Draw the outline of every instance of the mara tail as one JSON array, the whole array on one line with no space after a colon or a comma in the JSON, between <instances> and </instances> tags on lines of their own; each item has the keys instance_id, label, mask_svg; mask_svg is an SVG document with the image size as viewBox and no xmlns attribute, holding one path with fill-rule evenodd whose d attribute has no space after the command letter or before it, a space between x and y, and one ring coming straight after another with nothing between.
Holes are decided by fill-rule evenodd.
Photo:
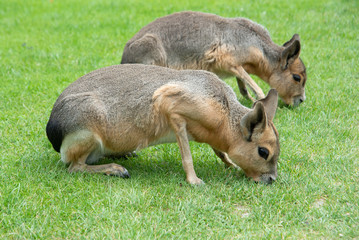
<instances>
[{"instance_id":1,"label":"mara tail","mask_svg":"<svg viewBox=\"0 0 359 240\"><path fill-rule=\"evenodd\" d=\"M50 118L49 122L47 123L46 130L47 136L53 147L57 152L60 152L61 145L63 140L63 132L61 126L59 122Z\"/></svg>"}]
</instances>

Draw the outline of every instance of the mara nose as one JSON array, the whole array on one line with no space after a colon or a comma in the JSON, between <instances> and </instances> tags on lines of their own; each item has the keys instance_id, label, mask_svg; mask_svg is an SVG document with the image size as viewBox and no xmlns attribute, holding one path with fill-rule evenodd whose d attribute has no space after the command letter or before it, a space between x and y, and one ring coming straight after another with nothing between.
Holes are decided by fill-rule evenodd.
<instances>
[{"instance_id":1,"label":"mara nose","mask_svg":"<svg viewBox=\"0 0 359 240\"><path fill-rule=\"evenodd\" d=\"M262 181L267 184L272 184L276 179L276 177L272 175L269 175L262 177Z\"/></svg>"},{"instance_id":2,"label":"mara nose","mask_svg":"<svg viewBox=\"0 0 359 240\"><path fill-rule=\"evenodd\" d=\"M267 183L270 184L272 184L275 180L276 179L272 176L269 176Z\"/></svg>"},{"instance_id":3,"label":"mara nose","mask_svg":"<svg viewBox=\"0 0 359 240\"><path fill-rule=\"evenodd\" d=\"M301 103L306 100L306 97L305 92L301 98L300 96L300 101Z\"/></svg>"},{"instance_id":4,"label":"mara nose","mask_svg":"<svg viewBox=\"0 0 359 240\"><path fill-rule=\"evenodd\" d=\"M298 105L304 102L306 98L304 94L303 96L298 96L295 101L297 103L294 105Z\"/></svg>"}]
</instances>

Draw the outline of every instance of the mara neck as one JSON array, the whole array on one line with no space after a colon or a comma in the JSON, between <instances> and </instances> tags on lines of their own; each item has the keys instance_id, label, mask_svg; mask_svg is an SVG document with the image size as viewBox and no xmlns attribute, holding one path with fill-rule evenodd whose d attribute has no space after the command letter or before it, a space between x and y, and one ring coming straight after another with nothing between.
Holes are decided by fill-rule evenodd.
<instances>
[{"instance_id":1,"label":"mara neck","mask_svg":"<svg viewBox=\"0 0 359 240\"><path fill-rule=\"evenodd\" d=\"M249 51L250 51L250 56L247 61L243 64L243 68L245 69L247 73L256 75L268 83L270 78L273 73L274 69L277 68L280 61L280 57L282 49L280 46L273 44L270 49L268 48L264 48L260 49L256 47L251 47Z\"/></svg>"}]
</instances>

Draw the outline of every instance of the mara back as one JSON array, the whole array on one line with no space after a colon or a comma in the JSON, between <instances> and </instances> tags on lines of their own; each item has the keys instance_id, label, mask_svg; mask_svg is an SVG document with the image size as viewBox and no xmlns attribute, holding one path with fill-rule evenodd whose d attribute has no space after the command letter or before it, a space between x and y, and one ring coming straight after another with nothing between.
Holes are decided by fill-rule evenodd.
<instances>
[{"instance_id":1,"label":"mara back","mask_svg":"<svg viewBox=\"0 0 359 240\"><path fill-rule=\"evenodd\" d=\"M60 150L61 144L64 137L72 132L85 127L89 124L97 127L99 132L104 132L111 136L120 136L126 134L131 138L131 132L146 132L146 135L152 135L147 132L149 126L153 126L158 119L154 119L153 112L153 96L155 91L162 86L168 83L172 83L180 85L189 92L195 93L199 97L214 99L227 108L229 103L238 104L236 97L232 89L223 82L219 80L217 76L207 71L185 70L180 71L156 66L133 64L121 64L96 70L80 78L67 87L55 102L47 127L48 138L56 151ZM103 127L103 122L107 122L109 124ZM132 146L134 149L129 149L129 151L135 149L139 146Z\"/></svg>"},{"instance_id":2,"label":"mara back","mask_svg":"<svg viewBox=\"0 0 359 240\"><path fill-rule=\"evenodd\" d=\"M218 46L235 43L239 49L247 49L251 46L262 46L266 48L265 51L272 51L271 48L278 49L278 46L272 42L268 31L262 26L246 18L224 18L213 14L194 12L179 12L160 18L155 21L150 23L144 27L127 42L126 46L130 45L134 42L141 38L146 34L154 34L161 40L162 46L167 54L164 66L179 69L198 69L191 66L203 61L204 55L208 50ZM134 56L127 56L125 47L122 60L122 63L133 62L139 62L128 59ZM207 64L212 64L209 58ZM201 68L206 70L206 67Z\"/></svg>"}]
</instances>

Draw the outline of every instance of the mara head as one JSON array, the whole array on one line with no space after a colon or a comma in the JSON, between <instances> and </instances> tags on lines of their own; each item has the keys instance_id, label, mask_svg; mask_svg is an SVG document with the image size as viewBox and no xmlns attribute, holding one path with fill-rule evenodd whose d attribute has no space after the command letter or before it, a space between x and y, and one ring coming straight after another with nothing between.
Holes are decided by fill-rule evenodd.
<instances>
[{"instance_id":1,"label":"mara head","mask_svg":"<svg viewBox=\"0 0 359 240\"><path fill-rule=\"evenodd\" d=\"M279 156L280 150L278 133L272 122L277 108L278 94L273 88L268 94L267 97L254 103L253 109L244 115L238 124L240 136L240 139L232 146L228 152L230 159L244 171L247 176L252 178L256 181L260 181L269 184L275 180L277 176L277 161Z\"/></svg>"},{"instance_id":2,"label":"mara head","mask_svg":"<svg viewBox=\"0 0 359 240\"><path fill-rule=\"evenodd\" d=\"M306 100L305 91L305 86L307 78L305 65L299 57L301 48L299 35L295 34L288 42L284 43L280 57L279 62L272 74L269 80L270 85L277 90L279 95L285 104L295 106L297 106L301 103Z\"/></svg>"}]
</instances>

